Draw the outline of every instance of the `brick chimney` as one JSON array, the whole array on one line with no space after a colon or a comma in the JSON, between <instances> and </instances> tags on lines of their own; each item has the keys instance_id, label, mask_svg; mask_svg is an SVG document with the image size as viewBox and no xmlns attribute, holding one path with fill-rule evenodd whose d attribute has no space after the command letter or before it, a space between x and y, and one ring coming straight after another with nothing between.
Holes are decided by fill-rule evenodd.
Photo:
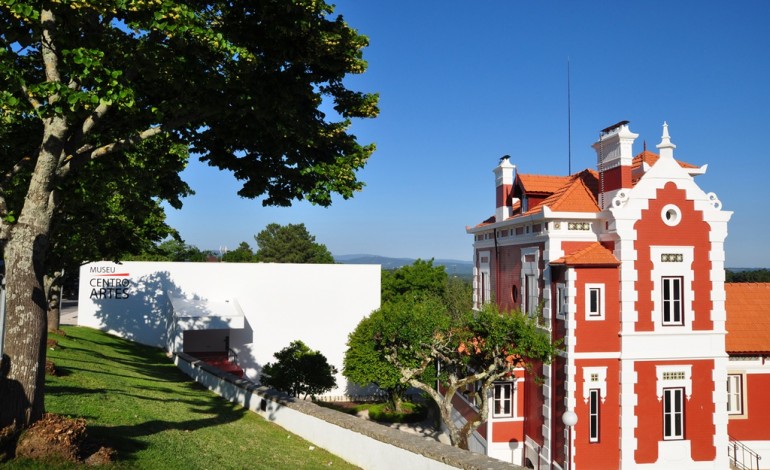
<instances>
[{"instance_id":1,"label":"brick chimney","mask_svg":"<svg viewBox=\"0 0 770 470\"><path fill-rule=\"evenodd\" d=\"M512 193L516 166L510 163L508 154L500 158L500 163L493 171L495 175L496 189L496 204L495 221L500 222L512 216Z\"/></svg>"},{"instance_id":2,"label":"brick chimney","mask_svg":"<svg viewBox=\"0 0 770 470\"><path fill-rule=\"evenodd\" d=\"M610 206L613 197L622 189L630 189L632 185L632 170L633 156L632 145L638 134L632 133L628 127L628 121L622 121L614 125L602 130L598 141L593 146L597 154L599 178L599 205L603 210Z\"/></svg>"}]
</instances>

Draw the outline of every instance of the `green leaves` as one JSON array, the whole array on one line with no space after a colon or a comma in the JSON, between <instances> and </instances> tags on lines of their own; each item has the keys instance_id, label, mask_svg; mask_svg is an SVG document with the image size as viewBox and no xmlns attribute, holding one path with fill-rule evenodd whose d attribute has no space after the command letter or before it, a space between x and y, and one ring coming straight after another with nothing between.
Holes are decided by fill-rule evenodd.
<instances>
[{"instance_id":1,"label":"green leaves","mask_svg":"<svg viewBox=\"0 0 770 470\"><path fill-rule=\"evenodd\" d=\"M17 19L22 20L25 22L35 22L39 20L39 12L31 2L19 0L5 0L5 6L9 11L11 15Z\"/></svg>"},{"instance_id":2,"label":"green leaves","mask_svg":"<svg viewBox=\"0 0 770 470\"><path fill-rule=\"evenodd\" d=\"M292 263L333 264L334 258L325 245L314 242L316 238L308 232L304 224L289 224L284 226L272 223L254 237L259 247L254 258L259 262Z\"/></svg>"},{"instance_id":3,"label":"green leaves","mask_svg":"<svg viewBox=\"0 0 770 470\"><path fill-rule=\"evenodd\" d=\"M301 397L314 396L330 390L336 386L336 380L333 375L337 373L336 368L328 363L326 357L318 351L311 350L307 345L299 340L291 342L289 346L274 354L276 362L267 364L263 367L260 379L260 383L286 392L295 397Z\"/></svg>"}]
</instances>

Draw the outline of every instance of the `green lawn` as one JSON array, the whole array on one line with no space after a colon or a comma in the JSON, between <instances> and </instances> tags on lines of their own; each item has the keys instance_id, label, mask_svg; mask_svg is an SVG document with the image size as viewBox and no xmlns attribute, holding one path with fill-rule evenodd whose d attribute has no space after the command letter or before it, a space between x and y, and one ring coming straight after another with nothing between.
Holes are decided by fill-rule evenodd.
<instances>
[{"instance_id":1,"label":"green lawn","mask_svg":"<svg viewBox=\"0 0 770 470\"><path fill-rule=\"evenodd\" d=\"M87 419L89 437L117 450L119 467L150 469L222 469L226 468L277 469L357 468L335 456L267 421L258 415L224 400L195 383L177 369L161 350L140 345L87 328L65 327L66 336L49 336L59 342L57 349L47 351L58 372L57 377L49 377L46 383L46 407L49 412ZM34 464L15 461L10 465L32 468Z\"/></svg>"}]
</instances>

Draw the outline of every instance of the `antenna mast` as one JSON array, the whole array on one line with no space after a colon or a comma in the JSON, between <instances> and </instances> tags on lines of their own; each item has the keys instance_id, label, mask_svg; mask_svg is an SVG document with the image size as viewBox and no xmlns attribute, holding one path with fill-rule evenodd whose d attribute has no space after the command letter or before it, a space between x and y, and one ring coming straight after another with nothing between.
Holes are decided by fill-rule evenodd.
<instances>
[{"instance_id":1,"label":"antenna mast","mask_svg":"<svg viewBox=\"0 0 770 470\"><path fill-rule=\"evenodd\" d=\"M567 112L568 116L568 175L572 175L571 168L571 96L570 73L570 61L568 57L567 64L567 89L568 107Z\"/></svg>"}]
</instances>

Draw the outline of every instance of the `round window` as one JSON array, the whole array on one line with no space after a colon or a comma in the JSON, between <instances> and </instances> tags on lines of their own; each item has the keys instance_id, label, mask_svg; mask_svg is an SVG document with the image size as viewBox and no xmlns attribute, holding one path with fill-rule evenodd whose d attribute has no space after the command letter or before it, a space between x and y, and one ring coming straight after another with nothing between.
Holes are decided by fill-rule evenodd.
<instances>
[{"instance_id":1,"label":"round window","mask_svg":"<svg viewBox=\"0 0 770 470\"><path fill-rule=\"evenodd\" d=\"M663 221L666 225L675 226L679 224L681 220L681 213L680 209L676 206L672 204L669 204L662 208L661 216Z\"/></svg>"}]
</instances>

